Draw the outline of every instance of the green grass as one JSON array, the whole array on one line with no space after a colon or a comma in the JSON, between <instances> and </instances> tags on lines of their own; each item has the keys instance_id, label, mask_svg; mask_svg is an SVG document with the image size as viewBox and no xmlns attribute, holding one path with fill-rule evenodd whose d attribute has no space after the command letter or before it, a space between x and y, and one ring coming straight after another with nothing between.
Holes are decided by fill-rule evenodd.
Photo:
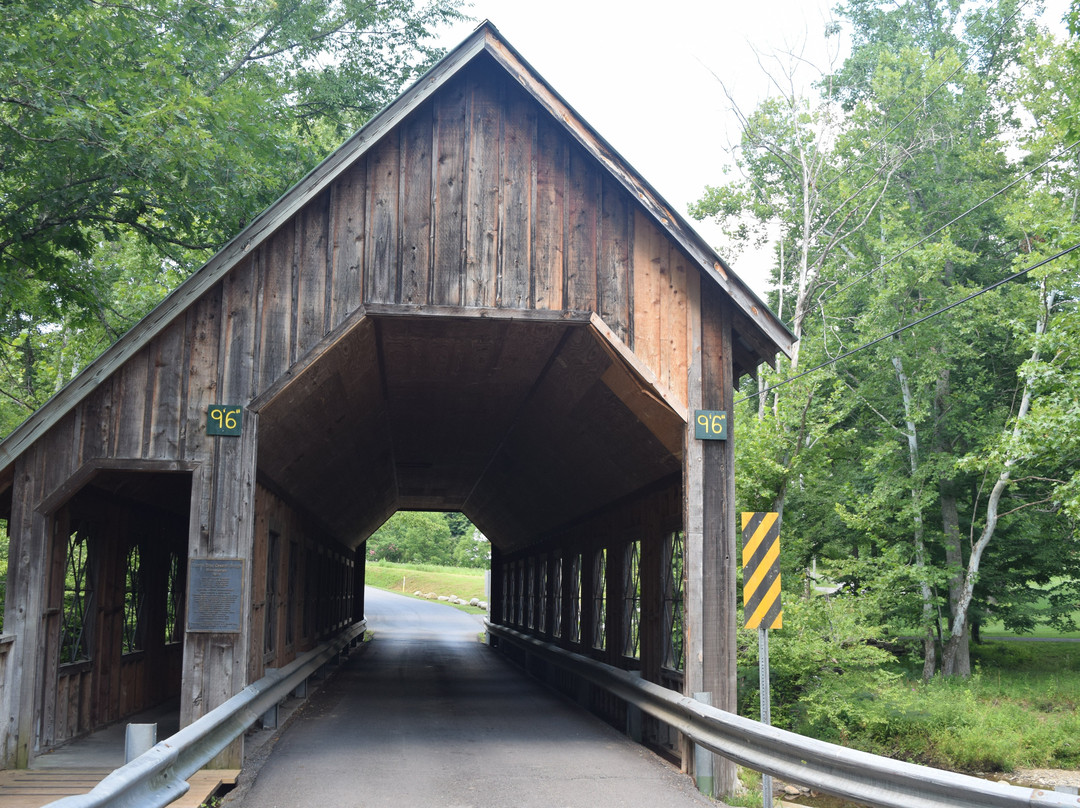
<instances>
[{"instance_id":1,"label":"green grass","mask_svg":"<svg viewBox=\"0 0 1080 808\"><path fill-rule=\"evenodd\" d=\"M409 596L417 591L447 596L454 595L466 601L475 598L485 601L484 582L484 569L441 567L432 565L406 564L380 561L367 563L364 582L368 585Z\"/></svg>"},{"instance_id":2,"label":"green grass","mask_svg":"<svg viewBox=\"0 0 1080 808\"><path fill-rule=\"evenodd\" d=\"M971 648L974 673L970 680L936 678L926 685L908 675L900 677L886 687L870 687L849 674L804 697L801 732L856 748L952 770L974 772L1009 771L1019 768L1080 768L1080 644L989 642Z\"/></svg>"}]
</instances>

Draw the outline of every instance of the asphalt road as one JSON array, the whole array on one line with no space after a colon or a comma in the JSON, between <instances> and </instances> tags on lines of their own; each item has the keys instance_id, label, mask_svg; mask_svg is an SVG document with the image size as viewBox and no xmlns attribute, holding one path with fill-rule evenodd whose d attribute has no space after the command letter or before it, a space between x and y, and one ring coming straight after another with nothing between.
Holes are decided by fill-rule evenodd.
<instances>
[{"instance_id":1,"label":"asphalt road","mask_svg":"<svg viewBox=\"0 0 1080 808\"><path fill-rule=\"evenodd\" d=\"M295 715L238 804L244 808L377 808L381 806L449 808L597 808L717 806L696 792L690 779L600 721L527 677L497 653L479 642L480 619L446 606L367 589L366 606L369 628L376 635L362 654L355 654Z\"/></svg>"}]
</instances>

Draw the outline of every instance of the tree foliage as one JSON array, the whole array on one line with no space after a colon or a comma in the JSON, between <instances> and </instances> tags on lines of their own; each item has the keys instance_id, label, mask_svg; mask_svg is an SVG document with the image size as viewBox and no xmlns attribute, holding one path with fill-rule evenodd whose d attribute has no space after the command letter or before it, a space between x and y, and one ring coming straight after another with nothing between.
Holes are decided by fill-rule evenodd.
<instances>
[{"instance_id":1,"label":"tree foliage","mask_svg":"<svg viewBox=\"0 0 1080 808\"><path fill-rule=\"evenodd\" d=\"M490 549L487 541L461 513L402 512L395 514L367 540L366 555L367 559L473 568L488 568Z\"/></svg>"},{"instance_id":2,"label":"tree foliage","mask_svg":"<svg viewBox=\"0 0 1080 808\"><path fill-rule=\"evenodd\" d=\"M439 54L424 42L434 26L457 16L457 0L381 0L199 1L125 3L93 0L20 0L0 5L0 390L7 405L0 418L5 433L142 314L425 69Z\"/></svg>"},{"instance_id":3,"label":"tree foliage","mask_svg":"<svg viewBox=\"0 0 1080 808\"><path fill-rule=\"evenodd\" d=\"M816 98L774 97L743 118L742 178L708 190L691 213L724 221L731 237L750 240L761 228L738 229L745 222L769 223L778 234L772 303L799 339L795 359L747 386L751 400L739 414L738 493L745 507L782 511L786 563L798 571L823 558L835 579L878 601L896 630L924 637L925 676L937 671L966 674L968 628L992 615L1019 629L1044 621L1064 625L1080 607L1074 582L1080 575L1075 506L1080 457L1075 449L1077 258L1072 254L908 330L907 325L1078 242L1076 215L1080 182L1075 145L1076 47L1039 30L1025 4L1004 0L885 3L851 0L837 8L853 47L841 65L823 71ZM895 331L895 335L841 362L799 379L796 372ZM906 580L881 589L882 560L908 568ZM1037 611L1047 592L1052 587L1051 608Z\"/></svg>"}]
</instances>

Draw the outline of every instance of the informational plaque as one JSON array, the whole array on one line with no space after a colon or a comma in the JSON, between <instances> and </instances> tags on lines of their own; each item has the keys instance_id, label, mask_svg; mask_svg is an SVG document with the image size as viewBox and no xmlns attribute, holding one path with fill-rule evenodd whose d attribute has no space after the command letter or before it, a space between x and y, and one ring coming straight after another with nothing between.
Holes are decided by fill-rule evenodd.
<instances>
[{"instance_id":1,"label":"informational plaque","mask_svg":"<svg viewBox=\"0 0 1080 808\"><path fill-rule=\"evenodd\" d=\"M207 633L240 633L242 629L243 584L244 560L237 558L194 558L189 560L187 616L187 631Z\"/></svg>"}]
</instances>

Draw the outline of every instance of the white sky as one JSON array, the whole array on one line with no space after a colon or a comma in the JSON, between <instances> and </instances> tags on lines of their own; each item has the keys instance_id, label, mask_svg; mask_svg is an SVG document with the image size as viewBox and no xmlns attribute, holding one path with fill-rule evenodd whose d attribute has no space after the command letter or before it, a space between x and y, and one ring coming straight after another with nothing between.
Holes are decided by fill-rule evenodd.
<instances>
[{"instance_id":1,"label":"white sky","mask_svg":"<svg viewBox=\"0 0 1080 808\"><path fill-rule=\"evenodd\" d=\"M476 19L447 30L439 44L449 48L464 40L482 19L489 19L530 64L680 213L702 194L705 185L722 183L730 144L738 139L738 123L716 77L722 80L747 115L770 91L769 81L758 62L788 50L802 55L805 61L795 75L806 86L817 77L815 68L827 66L838 45L846 47L846 37L831 40L832 55L823 34L833 0L755 0L747 3L724 0L504 0L475 0L466 12ZM766 290L771 253L745 253L732 263L735 271L763 297ZM1060 20L1069 0L1047 0L1046 20ZM715 246L721 237L714 225L691 222Z\"/></svg>"}]
</instances>

